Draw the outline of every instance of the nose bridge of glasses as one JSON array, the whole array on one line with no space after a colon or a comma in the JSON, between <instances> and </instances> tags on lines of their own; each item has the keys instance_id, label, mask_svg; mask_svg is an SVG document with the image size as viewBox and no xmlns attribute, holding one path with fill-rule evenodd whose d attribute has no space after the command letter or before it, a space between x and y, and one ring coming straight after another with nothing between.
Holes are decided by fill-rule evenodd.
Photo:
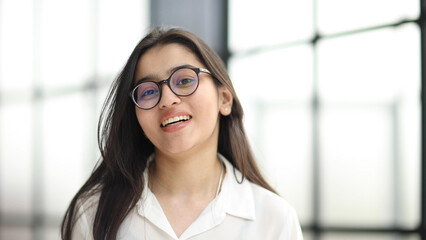
<instances>
[{"instance_id":1,"label":"nose bridge of glasses","mask_svg":"<svg viewBox=\"0 0 426 240\"><path fill-rule=\"evenodd\" d=\"M164 79L166 80L162 80L156 83L159 85L160 86L165 83L168 83L169 81L169 79Z\"/></svg>"},{"instance_id":2,"label":"nose bridge of glasses","mask_svg":"<svg viewBox=\"0 0 426 240\"><path fill-rule=\"evenodd\" d=\"M168 94L164 92L166 91L166 92L170 91L173 95L173 96L177 96L177 94L173 88L172 87L170 82L170 78L168 79L162 80L158 82L157 83L158 86L160 91L162 92L161 97L161 99L159 99L160 102L162 98L164 98L165 93L166 95ZM168 90L162 89L164 88L168 88ZM166 86L163 85L165 84Z\"/></svg>"},{"instance_id":3,"label":"nose bridge of glasses","mask_svg":"<svg viewBox=\"0 0 426 240\"><path fill-rule=\"evenodd\" d=\"M157 83L158 87L160 90L161 91L162 91L163 85L166 84L172 92L174 92L172 88L171 87L170 82L170 78L168 79L162 80L158 82Z\"/></svg>"},{"instance_id":4,"label":"nose bridge of glasses","mask_svg":"<svg viewBox=\"0 0 426 240\"><path fill-rule=\"evenodd\" d=\"M166 86L162 85L165 83L167 83L170 81L166 80L163 80L157 83L160 89L161 93L157 104L159 104L161 108L163 107L170 106L179 102L180 102L180 99L178 94L171 88L170 84L166 84Z\"/></svg>"}]
</instances>

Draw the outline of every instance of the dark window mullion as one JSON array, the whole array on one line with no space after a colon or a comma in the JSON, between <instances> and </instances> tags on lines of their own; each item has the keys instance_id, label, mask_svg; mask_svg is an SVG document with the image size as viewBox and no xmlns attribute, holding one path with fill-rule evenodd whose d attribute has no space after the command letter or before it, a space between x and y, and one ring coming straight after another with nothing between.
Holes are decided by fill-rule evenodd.
<instances>
[{"instance_id":1,"label":"dark window mullion","mask_svg":"<svg viewBox=\"0 0 426 240\"><path fill-rule=\"evenodd\" d=\"M419 231L421 235L421 240L426 240L426 101L425 97L426 91L426 28L425 30L426 24L426 0L420 0L420 17L418 21L420 30L421 38L421 119L422 136L421 139L421 193L421 222L419 227Z\"/></svg>"}]
</instances>

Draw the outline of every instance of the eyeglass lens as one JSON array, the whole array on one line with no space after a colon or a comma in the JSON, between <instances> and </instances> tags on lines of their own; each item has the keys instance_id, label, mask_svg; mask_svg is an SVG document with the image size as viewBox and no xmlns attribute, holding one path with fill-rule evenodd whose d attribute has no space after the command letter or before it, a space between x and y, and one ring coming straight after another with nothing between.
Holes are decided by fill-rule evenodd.
<instances>
[{"instance_id":1,"label":"eyeglass lens","mask_svg":"<svg viewBox=\"0 0 426 240\"><path fill-rule=\"evenodd\" d=\"M183 68L176 71L172 74L168 80L168 84L170 88L176 95L181 96L187 96L191 94L195 91L198 86L198 81L199 81L197 73L193 69L187 68ZM161 96L161 87L159 83L155 82L147 81L149 82L144 82L137 86L134 92L133 97L138 106L144 109L148 109L152 108L157 105L160 100Z\"/></svg>"}]
</instances>

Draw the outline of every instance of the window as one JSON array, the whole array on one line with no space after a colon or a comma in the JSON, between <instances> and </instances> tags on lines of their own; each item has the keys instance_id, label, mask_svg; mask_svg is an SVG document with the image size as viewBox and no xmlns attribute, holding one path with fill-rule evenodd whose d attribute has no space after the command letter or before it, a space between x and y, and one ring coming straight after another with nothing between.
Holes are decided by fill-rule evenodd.
<instances>
[{"instance_id":1,"label":"window","mask_svg":"<svg viewBox=\"0 0 426 240\"><path fill-rule=\"evenodd\" d=\"M116 1L64 1L49 0L31 1L0 0L0 239L58 239L60 222L71 199L87 178L99 156L97 148L96 125L100 110L108 88L124 64L133 48L144 34L149 24L149 2L134 0L122 2Z\"/></svg>"},{"instance_id":2,"label":"window","mask_svg":"<svg viewBox=\"0 0 426 240\"><path fill-rule=\"evenodd\" d=\"M229 47L231 54L229 61L230 73L246 113L246 128L263 171L281 195L296 207L306 239L389 239L398 233L419 233L421 217L421 112L420 29L416 22L420 15L419 1L387 1L383 0L367 1L310 0L294 1L244 1L229 0ZM398 239L420 239L420 235L407 234Z\"/></svg>"}]
</instances>

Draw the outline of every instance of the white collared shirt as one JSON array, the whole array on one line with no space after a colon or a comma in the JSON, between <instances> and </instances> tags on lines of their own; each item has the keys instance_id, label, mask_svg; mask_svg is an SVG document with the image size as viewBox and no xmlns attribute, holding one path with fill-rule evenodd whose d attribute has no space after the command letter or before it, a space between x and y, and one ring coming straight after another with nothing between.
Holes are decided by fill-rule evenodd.
<instances>
[{"instance_id":1,"label":"white collared shirt","mask_svg":"<svg viewBox=\"0 0 426 240\"><path fill-rule=\"evenodd\" d=\"M165 239L176 240L218 240L260 240L303 240L302 234L295 210L284 200L277 195L245 179L240 185L235 178L241 180L241 174L237 169L234 174L233 165L219 154L219 158L225 163L226 171L221 191L217 197L205 208L201 214L183 233L180 237L176 236L156 197L147 186L148 179L147 170L144 174L145 182L143 194L136 206L131 211L119 228L117 239L124 240L161 240ZM78 220L73 231L73 239L92 239L92 229L97 203L92 200L85 203L79 211L82 215Z\"/></svg>"}]
</instances>

